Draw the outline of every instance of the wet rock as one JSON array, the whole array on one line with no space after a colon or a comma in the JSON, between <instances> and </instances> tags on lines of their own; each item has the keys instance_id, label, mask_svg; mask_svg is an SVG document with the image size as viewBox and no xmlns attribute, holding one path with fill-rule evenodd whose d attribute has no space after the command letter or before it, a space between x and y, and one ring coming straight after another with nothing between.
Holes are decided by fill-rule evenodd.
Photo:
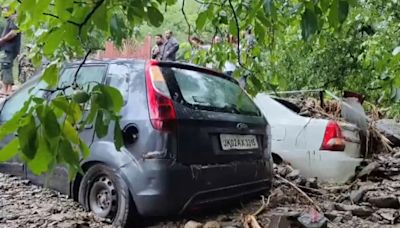
<instances>
[{"instance_id":1,"label":"wet rock","mask_svg":"<svg viewBox=\"0 0 400 228\"><path fill-rule=\"evenodd\" d=\"M195 221L190 220L192 221L188 221L184 226L184 228L202 228L203 226L203 224Z\"/></svg>"},{"instance_id":2,"label":"wet rock","mask_svg":"<svg viewBox=\"0 0 400 228\"><path fill-rule=\"evenodd\" d=\"M216 221L209 221L202 227L205 228L221 228L221 225Z\"/></svg>"},{"instance_id":3,"label":"wet rock","mask_svg":"<svg viewBox=\"0 0 400 228\"><path fill-rule=\"evenodd\" d=\"M384 195L380 196L376 196L370 197L368 198L368 202L377 207L382 208L392 208L396 209L400 208L400 204L398 198L394 196L387 196Z\"/></svg>"},{"instance_id":4,"label":"wet rock","mask_svg":"<svg viewBox=\"0 0 400 228\"><path fill-rule=\"evenodd\" d=\"M287 175L286 178L289 180L294 180L300 176L300 171L296 169L294 170Z\"/></svg>"},{"instance_id":5,"label":"wet rock","mask_svg":"<svg viewBox=\"0 0 400 228\"><path fill-rule=\"evenodd\" d=\"M357 176L358 178L362 178L367 176L369 175L375 170L379 167L379 163L377 162L373 162L367 165L367 166L363 168Z\"/></svg>"}]
</instances>

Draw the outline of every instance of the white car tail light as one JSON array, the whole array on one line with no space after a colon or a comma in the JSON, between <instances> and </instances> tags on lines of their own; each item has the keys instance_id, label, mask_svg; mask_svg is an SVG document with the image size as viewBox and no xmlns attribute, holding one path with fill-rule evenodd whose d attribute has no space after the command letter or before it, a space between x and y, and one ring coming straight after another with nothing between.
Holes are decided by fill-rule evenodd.
<instances>
[{"instance_id":1,"label":"white car tail light","mask_svg":"<svg viewBox=\"0 0 400 228\"><path fill-rule=\"evenodd\" d=\"M321 147L321 150L336 151L344 151L345 149L345 141L340 127L337 122L333 121L329 121L326 128L323 140Z\"/></svg>"}]
</instances>

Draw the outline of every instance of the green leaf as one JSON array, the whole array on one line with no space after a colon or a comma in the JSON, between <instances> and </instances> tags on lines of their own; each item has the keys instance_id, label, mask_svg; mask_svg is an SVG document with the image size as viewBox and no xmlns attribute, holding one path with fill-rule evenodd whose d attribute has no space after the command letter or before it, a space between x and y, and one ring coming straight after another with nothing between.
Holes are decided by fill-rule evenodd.
<instances>
[{"instance_id":1,"label":"green leaf","mask_svg":"<svg viewBox=\"0 0 400 228\"><path fill-rule=\"evenodd\" d=\"M53 159L53 155L47 143L46 138L41 135L41 136L38 137L38 150L33 160L28 160L27 163L28 167L32 173L36 175L40 175L44 172L48 171L49 166L51 163Z\"/></svg>"},{"instance_id":2,"label":"green leaf","mask_svg":"<svg viewBox=\"0 0 400 228\"><path fill-rule=\"evenodd\" d=\"M0 150L0 162L4 162L14 157L18 151L19 147L19 142L18 138L15 138L12 140Z\"/></svg>"},{"instance_id":3,"label":"green leaf","mask_svg":"<svg viewBox=\"0 0 400 228\"><path fill-rule=\"evenodd\" d=\"M103 119L104 113L104 111L103 110L99 110L97 114L95 125L95 131L98 138L102 138L106 136L108 132L108 124L105 124L104 117Z\"/></svg>"},{"instance_id":4,"label":"green leaf","mask_svg":"<svg viewBox=\"0 0 400 228\"><path fill-rule=\"evenodd\" d=\"M55 87L57 85L58 79L58 74L59 70L57 64L54 62L53 62L46 68L43 74L42 79L43 80L51 87Z\"/></svg>"},{"instance_id":5,"label":"green leaf","mask_svg":"<svg viewBox=\"0 0 400 228\"><path fill-rule=\"evenodd\" d=\"M44 43L43 52L44 54L49 56L53 54L59 45L62 43L63 39L64 31L58 28L53 31L49 33L48 33L45 44Z\"/></svg>"},{"instance_id":6,"label":"green leaf","mask_svg":"<svg viewBox=\"0 0 400 228\"><path fill-rule=\"evenodd\" d=\"M275 16L276 12L276 9L273 1L275 0L264 0L263 4L263 8L266 15L269 16Z\"/></svg>"},{"instance_id":7,"label":"green leaf","mask_svg":"<svg viewBox=\"0 0 400 228\"><path fill-rule=\"evenodd\" d=\"M107 15L108 11L107 10L106 3L102 3L101 5L96 11L93 16L93 20L95 25L100 29L104 31L108 31L109 27L108 26L108 19Z\"/></svg>"},{"instance_id":8,"label":"green leaf","mask_svg":"<svg viewBox=\"0 0 400 228\"><path fill-rule=\"evenodd\" d=\"M205 11L201 12L198 16L196 20L196 25L197 29L203 30L201 29L203 29L206 22L208 18L208 11Z\"/></svg>"},{"instance_id":9,"label":"green leaf","mask_svg":"<svg viewBox=\"0 0 400 228\"><path fill-rule=\"evenodd\" d=\"M114 130L114 143L117 150L120 151L120 149L124 144L123 139L122 132L119 121L115 121Z\"/></svg>"},{"instance_id":10,"label":"green leaf","mask_svg":"<svg viewBox=\"0 0 400 228\"><path fill-rule=\"evenodd\" d=\"M153 26L157 27L161 26L162 22L163 22L164 18L160 11L156 8L152 6L147 8L147 15L150 22Z\"/></svg>"},{"instance_id":11,"label":"green leaf","mask_svg":"<svg viewBox=\"0 0 400 228\"><path fill-rule=\"evenodd\" d=\"M54 99L53 99L51 104L58 109L63 111L64 112L68 115L71 116L74 121L79 121L82 117L82 111L80 106L76 103L72 101L68 101L68 99L64 96L59 96Z\"/></svg>"},{"instance_id":12,"label":"green leaf","mask_svg":"<svg viewBox=\"0 0 400 228\"><path fill-rule=\"evenodd\" d=\"M53 110L47 107L46 107L44 115L44 122L42 122L42 124L45 130L47 137L54 138L54 137L58 137L60 134L61 133L59 124L57 120L57 118Z\"/></svg>"},{"instance_id":13,"label":"green leaf","mask_svg":"<svg viewBox=\"0 0 400 228\"><path fill-rule=\"evenodd\" d=\"M63 160L69 164L77 166L78 164L79 166L79 156L73 148L71 144L68 140L64 139L63 138L60 142L59 151L60 155L62 156Z\"/></svg>"},{"instance_id":14,"label":"green leaf","mask_svg":"<svg viewBox=\"0 0 400 228\"><path fill-rule=\"evenodd\" d=\"M90 155L90 150L86 143L81 140L80 141L79 145L80 147L81 152L84 160L86 158Z\"/></svg>"},{"instance_id":15,"label":"green leaf","mask_svg":"<svg viewBox=\"0 0 400 228\"><path fill-rule=\"evenodd\" d=\"M330 4L330 0L320 0L319 3L320 6L323 12L325 13L329 10Z\"/></svg>"},{"instance_id":16,"label":"green leaf","mask_svg":"<svg viewBox=\"0 0 400 228\"><path fill-rule=\"evenodd\" d=\"M234 36L236 36L238 31L237 25L235 20L233 19L232 19L229 24L229 33L233 35Z\"/></svg>"},{"instance_id":17,"label":"green leaf","mask_svg":"<svg viewBox=\"0 0 400 228\"><path fill-rule=\"evenodd\" d=\"M341 23L342 24L346 19L348 15L349 11L349 3L347 1L343 0L339 0L339 8L338 6L339 10L339 16L338 14L339 23Z\"/></svg>"},{"instance_id":18,"label":"green leaf","mask_svg":"<svg viewBox=\"0 0 400 228\"><path fill-rule=\"evenodd\" d=\"M332 27L336 28L340 27L338 26L343 23L346 19L349 12L349 4L347 1L343 0L333 0L331 5L329 14L328 19L329 22Z\"/></svg>"},{"instance_id":19,"label":"green leaf","mask_svg":"<svg viewBox=\"0 0 400 228\"><path fill-rule=\"evenodd\" d=\"M302 36L305 41L309 41L312 36L316 33L318 26L317 17L315 13L307 8L306 8L302 16L301 24L302 32Z\"/></svg>"},{"instance_id":20,"label":"green leaf","mask_svg":"<svg viewBox=\"0 0 400 228\"><path fill-rule=\"evenodd\" d=\"M62 130L65 137L70 141L75 144L79 144L80 142L80 140L79 135L77 131L67 119L64 123Z\"/></svg>"},{"instance_id":21,"label":"green leaf","mask_svg":"<svg viewBox=\"0 0 400 228\"><path fill-rule=\"evenodd\" d=\"M60 19L64 21L68 20L71 16L71 14L66 10L69 8L73 6L73 0L56 0L55 3L55 9L57 14L60 18Z\"/></svg>"},{"instance_id":22,"label":"green leaf","mask_svg":"<svg viewBox=\"0 0 400 228\"><path fill-rule=\"evenodd\" d=\"M28 115L28 116L23 118L20 122L20 124L17 133L18 131L18 138L22 153L29 159L33 159L34 158L37 151L37 145L36 141L37 133L35 121L34 117L32 115Z\"/></svg>"},{"instance_id":23,"label":"green leaf","mask_svg":"<svg viewBox=\"0 0 400 228\"><path fill-rule=\"evenodd\" d=\"M19 124L19 122L24 115L26 115L26 113L29 107L31 102L31 98L26 101L21 109L21 110L14 114L12 118L0 126L0 140L2 140L7 136L11 134L16 132L18 128Z\"/></svg>"}]
</instances>

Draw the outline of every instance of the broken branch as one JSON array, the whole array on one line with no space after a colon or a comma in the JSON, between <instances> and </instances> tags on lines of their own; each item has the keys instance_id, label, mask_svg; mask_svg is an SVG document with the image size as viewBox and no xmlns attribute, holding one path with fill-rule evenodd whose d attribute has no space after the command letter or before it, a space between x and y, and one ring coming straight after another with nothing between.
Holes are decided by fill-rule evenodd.
<instances>
[{"instance_id":1,"label":"broken branch","mask_svg":"<svg viewBox=\"0 0 400 228\"><path fill-rule=\"evenodd\" d=\"M322 210L308 195L293 183L290 181L284 178L279 175L275 175L276 177L292 187L296 190L308 200L317 210L317 211L321 213L322 211Z\"/></svg>"}]
</instances>

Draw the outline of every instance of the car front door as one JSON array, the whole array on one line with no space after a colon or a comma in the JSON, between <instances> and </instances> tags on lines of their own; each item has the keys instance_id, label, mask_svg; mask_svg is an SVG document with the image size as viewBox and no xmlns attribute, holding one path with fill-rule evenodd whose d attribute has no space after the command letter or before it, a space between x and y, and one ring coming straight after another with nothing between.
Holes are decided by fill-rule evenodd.
<instances>
[{"instance_id":1,"label":"car front door","mask_svg":"<svg viewBox=\"0 0 400 228\"><path fill-rule=\"evenodd\" d=\"M43 88L44 90L47 86L46 82L39 81L39 77L29 81L7 99L0 105L0 126L12 118L14 114L18 112L23 106L25 102L29 99L30 95L33 95L37 97L43 97L44 93ZM13 174L14 175L25 176L25 170L24 165L17 156L7 161L0 164L0 172L5 173ZM12 140L16 137L16 134L12 134L7 136L7 137L0 141L0 149L6 145Z\"/></svg>"},{"instance_id":2,"label":"car front door","mask_svg":"<svg viewBox=\"0 0 400 228\"><path fill-rule=\"evenodd\" d=\"M68 175L68 171L66 167L58 164L49 176L43 175L39 177L28 171L27 175L30 180L34 183L40 185L46 184L46 187L53 189L65 194L70 194ZM78 86L84 88L84 90L89 89L89 90L99 83L103 83L107 69L107 64L87 64L82 67L79 71L76 82ZM58 87L61 88L68 86L72 84L75 76L76 71L78 68L77 66L65 67L62 72L58 83ZM81 134L81 136L85 142L89 144L93 134L93 128L90 124ZM65 95L72 95L74 91L71 87L65 90ZM54 98L59 94L55 93L48 99Z\"/></svg>"}]
</instances>

